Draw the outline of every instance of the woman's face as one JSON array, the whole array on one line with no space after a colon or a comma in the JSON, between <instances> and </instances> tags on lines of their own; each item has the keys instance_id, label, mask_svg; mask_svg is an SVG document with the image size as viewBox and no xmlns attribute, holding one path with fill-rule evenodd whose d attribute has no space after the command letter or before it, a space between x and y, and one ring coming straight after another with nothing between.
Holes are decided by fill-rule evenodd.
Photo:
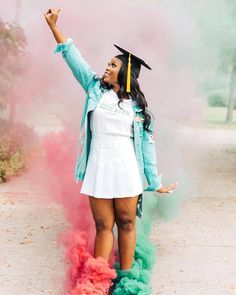
<instances>
[{"instance_id":1,"label":"woman's face","mask_svg":"<svg viewBox=\"0 0 236 295\"><path fill-rule=\"evenodd\" d=\"M122 65L122 61L119 59L115 57L113 57L110 62L109 62L104 74L102 77L103 81L109 84L110 84L114 85L118 83L118 74L120 69Z\"/></svg>"}]
</instances>

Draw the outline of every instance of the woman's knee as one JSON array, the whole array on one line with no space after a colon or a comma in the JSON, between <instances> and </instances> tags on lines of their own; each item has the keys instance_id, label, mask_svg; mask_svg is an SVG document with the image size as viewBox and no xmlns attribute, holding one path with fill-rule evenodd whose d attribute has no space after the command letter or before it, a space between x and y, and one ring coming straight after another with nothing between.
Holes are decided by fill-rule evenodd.
<instances>
[{"instance_id":1,"label":"woman's knee","mask_svg":"<svg viewBox=\"0 0 236 295\"><path fill-rule=\"evenodd\" d=\"M107 230L112 230L114 226L115 220L113 201L112 199L105 199L95 198L91 196L89 196L89 200L90 206L92 212L93 218L97 232L99 232Z\"/></svg>"},{"instance_id":2,"label":"woman's knee","mask_svg":"<svg viewBox=\"0 0 236 295\"><path fill-rule=\"evenodd\" d=\"M133 218L129 216L122 214L124 215L121 215L117 216L116 221L116 222L118 229L120 229L124 231L131 231L135 230L135 224L136 218Z\"/></svg>"},{"instance_id":3,"label":"woman's knee","mask_svg":"<svg viewBox=\"0 0 236 295\"><path fill-rule=\"evenodd\" d=\"M114 221L110 220L110 221L102 219L103 218L98 218L94 219L96 230L97 232L108 231L112 231L114 226Z\"/></svg>"}]
</instances>

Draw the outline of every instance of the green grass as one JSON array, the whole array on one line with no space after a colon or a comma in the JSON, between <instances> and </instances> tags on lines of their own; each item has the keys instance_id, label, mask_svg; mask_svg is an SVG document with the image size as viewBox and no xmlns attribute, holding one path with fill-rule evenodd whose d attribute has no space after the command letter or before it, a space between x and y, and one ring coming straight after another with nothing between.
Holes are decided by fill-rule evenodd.
<instances>
[{"instance_id":1,"label":"green grass","mask_svg":"<svg viewBox=\"0 0 236 295\"><path fill-rule=\"evenodd\" d=\"M233 122L231 123L230 124L225 122L227 112L227 108L225 107L206 107L204 111L204 125L207 125L208 127L219 128L236 128L236 110L234 110L233 118L234 118Z\"/></svg>"}]
</instances>

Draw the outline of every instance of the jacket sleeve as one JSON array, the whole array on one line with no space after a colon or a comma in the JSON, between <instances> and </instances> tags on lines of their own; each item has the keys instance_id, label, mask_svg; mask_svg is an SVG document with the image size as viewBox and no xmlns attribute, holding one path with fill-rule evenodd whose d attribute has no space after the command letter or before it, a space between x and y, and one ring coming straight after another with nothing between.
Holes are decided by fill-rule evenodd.
<instances>
[{"instance_id":1,"label":"jacket sleeve","mask_svg":"<svg viewBox=\"0 0 236 295\"><path fill-rule=\"evenodd\" d=\"M149 133L145 130L143 131L142 144L142 152L144 164L144 173L146 177L148 184L148 186L143 190L146 191L155 191L161 187L162 175L158 175L157 163L156 152L156 145L154 137L154 121L152 120L150 125L149 128L151 131L151 133Z\"/></svg>"},{"instance_id":2,"label":"jacket sleeve","mask_svg":"<svg viewBox=\"0 0 236 295\"><path fill-rule=\"evenodd\" d=\"M54 50L54 53L57 53L62 52L62 55L64 59L70 68L74 76L81 85L86 92L88 91L88 87L94 76L97 74L93 71L91 69L87 62L84 59L79 51L76 47L73 42L73 39L69 38L67 38L66 42L57 44L57 45Z\"/></svg>"}]
</instances>

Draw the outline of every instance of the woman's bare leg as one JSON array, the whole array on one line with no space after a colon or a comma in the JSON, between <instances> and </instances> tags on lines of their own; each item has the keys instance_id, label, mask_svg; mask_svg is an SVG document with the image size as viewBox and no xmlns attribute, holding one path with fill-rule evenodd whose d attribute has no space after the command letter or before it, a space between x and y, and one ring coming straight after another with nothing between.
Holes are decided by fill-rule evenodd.
<instances>
[{"instance_id":1,"label":"woman's bare leg","mask_svg":"<svg viewBox=\"0 0 236 295\"><path fill-rule=\"evenodd\" d=\"M134 254L136 243L136 210L137 206L138 196L133 197L121 198L114 198L115 214L115 219L118 229L118 241L120 261L120 268L123 270L131 269L133 261Z\"/></svg>"},{"instance_id":2,"label":"woman's bare leg","mask_svg":"<svg viewBox=\"0 0 236 295\"><path fill-rule=\"evenodd\" d=\"M96 228L96 233L94 249L94 258L100 256L109 261L110 257L113 247L114 238L113 231L115 220L114 214L113 199L105 199L95 198L89 195L89 202Z\"/></svg>"}]
</instances>

